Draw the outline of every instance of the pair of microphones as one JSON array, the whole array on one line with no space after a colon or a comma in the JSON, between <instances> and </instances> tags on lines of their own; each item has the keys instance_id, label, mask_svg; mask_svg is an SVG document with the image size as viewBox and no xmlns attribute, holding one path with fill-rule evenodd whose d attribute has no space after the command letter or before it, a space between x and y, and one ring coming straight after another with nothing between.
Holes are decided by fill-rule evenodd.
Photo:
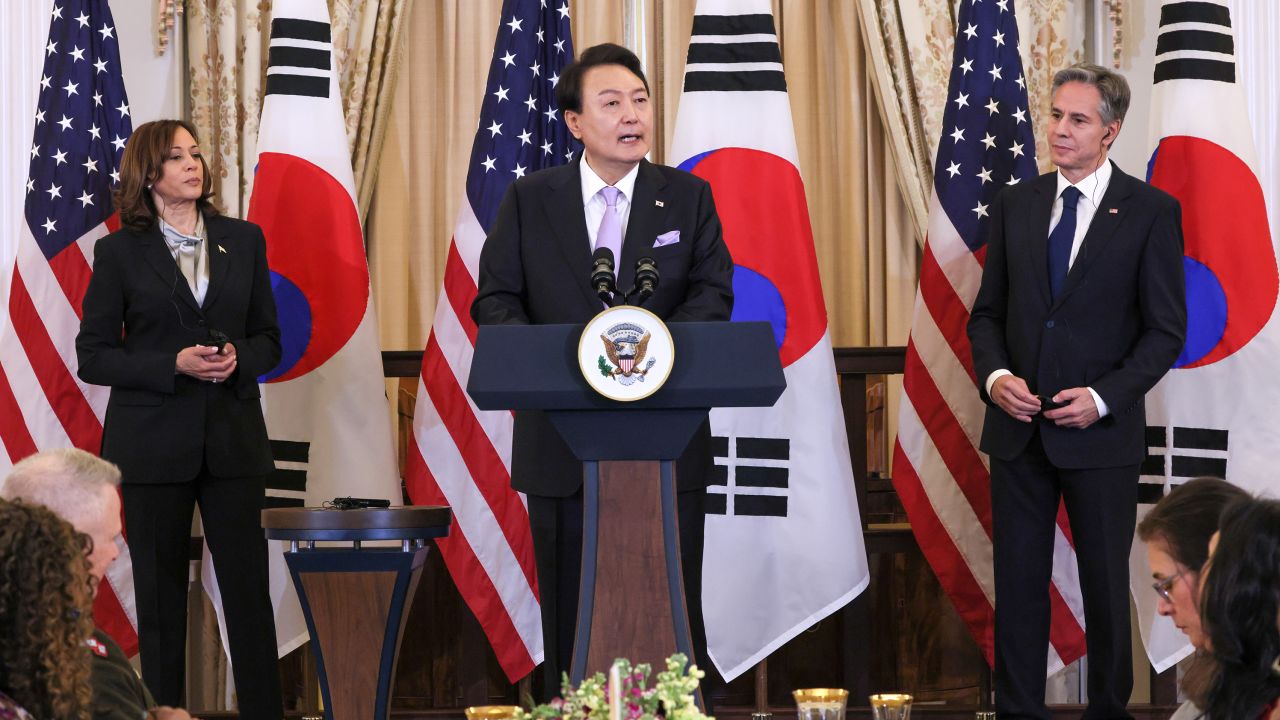
<instances>
[{"instance_id":1,"label":"pair of microphones","mask_svg":"<svg viewBox=\"0 0 1280 720\"><path fill-rule=\"evenodd\" d=\"M615 276L615 259L612 250L606 247L600 247L594 252L590 283L599 298L609 307L625 304L640 306L653 295L659 283L659 273L654 259L650 257L639 258L636 263L634 284L626 293L618 294Z\"/></svg>"}]
</instances>

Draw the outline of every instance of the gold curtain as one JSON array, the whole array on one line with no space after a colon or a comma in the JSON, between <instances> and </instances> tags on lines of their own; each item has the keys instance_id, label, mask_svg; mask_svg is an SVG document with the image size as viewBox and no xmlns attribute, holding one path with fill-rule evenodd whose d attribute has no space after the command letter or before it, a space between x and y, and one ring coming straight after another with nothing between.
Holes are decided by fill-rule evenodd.
<instances>
[{"instance_id":1,"label":"gold curtain","mask_svg":"<svg viewBox=\"0 0 1280 720\"><path fill-rule=\"evenodd\" d=\"M850 3L779 0L774 5L791 101L833 342L837 345L905 344L916 279L917 239L905 202L898 189L884 127L875 106L856 8ZM369 214L367 235L383 348L420 350L425 343L442 278L445 257L463 193L469 155L501 7L501 0L420 0L414 4L407 34L416 41L406 46ZM652 157L663 163L679 103L684 64L696 0L652 0L645 4L646 68L658 106ZM605 41L624 43L624 2L578 2L571 17L576 50Z\"/></svg>"},{"instance_id":2,"label":"gold curtain","mask_svg":"<svg viewBox=\"0 0 1280 720\"><path fill-rule=\"evenodd\" d=\"M249 167L255 148L265 70L265 61L269 30L268 5L251 0L187 0L185 18L187 42L189 120L194 124L212 176L215 201L229 216L244 217Z\"/></svg>"},{"instance_id":3,"label":"gold curtain","mask_svg":"<svg viewBox=\"0 0 1280 720\"><path fill-rule=\"evenodd\" d=\"M213 177L218 202L227 214L241 218L247 209L266 72L266 61L270 38L270 3L266 0L186 0L186 15L189 117L196 128ZM373 161L380 155L398 64L407 0L328 0L337 70L357 188L357 199L362 215L367 209L377 169Z\"/></svg>"},{"instance_id":4,"label":"gold curtain","mask_svg":"<svg viewBox=\"0 0 1280 720\"><path fill-rule=\"evenodd\" d=\"M387 129L387 123L393 98L392 92L402 56L403 37L402 30L408 10L408 0L329 0L333 25L335 53L339 70L346 125L356 184L358 205L362 218L367 213L377 174L377 161Z\"/></svg>"}]
</instances>

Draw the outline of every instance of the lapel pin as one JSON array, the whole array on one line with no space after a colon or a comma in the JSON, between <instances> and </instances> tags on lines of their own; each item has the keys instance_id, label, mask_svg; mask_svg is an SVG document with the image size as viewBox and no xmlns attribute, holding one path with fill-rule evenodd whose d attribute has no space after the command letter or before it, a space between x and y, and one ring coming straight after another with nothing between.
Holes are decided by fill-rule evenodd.
<instances>
[{"instance_id":1,"label":"lapel pin","mask_svg":"<svg viewBox=\"0 0 1280 720\"><path fill-rule=\"evenodd\" d=\"M655 206L658 207L665 207L663 201L659 200L655 200Z\"/></svg>"},{"instance_id":2,"label":"lapel pin","mask_svg":"<svg viewBox=\"0 0 1280 720\"><path fill-rule=\"evenodd\" d=\"M227 253L226 249L221 245L220 244L217 246L219 251L223 253Z\"/></svg>"},{"instance_id":3,"label":"lapel pin","mask_svg":"<svg viewBox=\"0 0 1280 720\"><path fill-rule=\"evenodd\" d=\"M1110 214L1118 214L1118 209L1116 208L1110 208L1109 211Z\"/></svg>"}]
</instances>

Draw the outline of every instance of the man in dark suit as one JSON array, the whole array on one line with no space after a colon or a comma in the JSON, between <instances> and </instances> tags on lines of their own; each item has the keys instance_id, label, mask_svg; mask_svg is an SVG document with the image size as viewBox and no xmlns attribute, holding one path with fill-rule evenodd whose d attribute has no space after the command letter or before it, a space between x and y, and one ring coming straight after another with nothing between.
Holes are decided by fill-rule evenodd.
<instances>
[{"instance_id":1,"label":"man in dark suit","mask_svg":"<svg viewBox=\"0 0 1280 720\"><path fill-rule=\"evenodd\" d=\"M996 596L995 645L996 706L999 718L1049 718L1044 701L1050 610L1049 589L1059 498L1066 504L1078 564L1087 630L1089 718L1125 718L1132 682L1127 562L1134 529L1139 467L1145 452L1144 397L1175 361L1184 343L1186 318L1180 207L1174 198L1123 173L1106 159L1130 101L1125 79L1097 65L1082 64L1057 72L1047 137L1058 171L1005 189L993 202L985 268L968 327L976 372L987 409L980 448L991 456L992 510Z\"/></svg>"},{"instance_id":2,"label":"man in dark suit","mask_svg":"<svg viewBox=\"0 0 1280 720\"><path fill-rule=\"evenodd\" d=\"M645 255L654 258L662 280L644 307L667 321L728 321L732 305L732 262L723 240L709 184L691 174L647 162L653 113L647 84L637 56L618 45L606 44L589 48L560 75L556 97L569 130L586 147L582 156L567 165L540 171L511 184L481 254L478 291L471 313L478 324L534 324L585 323L604 308L589 282L593 249L620 241L617 287L631 287L636 260ZM545 652L543 695L555 696L572 656L582 544L582 467L541 412L520 412L515 419L512 460L512 486L527 495L539 581ZM700 599L704 493L711 467L709 424L705 425L676 465L682 561L690 621L699 665L708 669Z\"/></svg>"}]
</instances>

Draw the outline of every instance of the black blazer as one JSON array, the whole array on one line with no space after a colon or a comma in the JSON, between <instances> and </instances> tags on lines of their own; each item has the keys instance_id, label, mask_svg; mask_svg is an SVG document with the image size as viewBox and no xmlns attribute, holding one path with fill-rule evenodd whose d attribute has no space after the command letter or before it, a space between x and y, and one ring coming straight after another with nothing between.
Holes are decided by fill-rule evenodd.
<instances>
[{"instance_id":1,"label":"black blazer","mask_svg":"<svg viewBox=\"0 0 1280 720\"><path fill-rule=\"evenodd\" d=\"M1011 460L1023 451L1037 424L1050 462L1061 468L1111 467L1141 463L1145 453L1145 395L1176 361L1185 341L1186 314L1180 205L1175 198L1112 167L1112 178L1057 300L1051 302L1047 266L1047 243L1051 211L1057 189L1056 172L1002 190L993 202L984 273L968 325L976 378L983 400L988 404L980 449L1000 459ZM1037 416L1033 423L1018 422L993 403L984 388L989 374L1002 367L1027 381L1031 391L1049 397L1066 388L1091 387L1108 406L1110 414L1084 430L1061 428Z\"/></svg>"},{"instance_id":2,"label":"black blazer","mask_svg":"<svg viewBox=\"0 0 1280 720\"><path fill-rule=\"evenodd\" d=\"M591 252L582 196L579 159L567 165L543 170L516 181L509 187L481 253L478 292L470 312L477 324L584 324L603 309L590 284ZM709 183L677 169L640 161L619 267L618 286L628 289L634 281L634 265L641 256L653 257L660 272L660 286L644 306L666 321L728 321L732 307L732 260L724 242ZM541 412L521 412L516 415L513 441L512 486L529 494L557 497L572 495L582 484L581 466ZM680 489L706 487L710 471L709 427L705 425L676 468ZM654 248L655 238L674 229L680 231L680 242Z\"/></svg>"},{"instance_id":3,"label":"black blazer","mask_svg":"<svg viewBox=\"0 0 1280 720\"><path fill-rule=\"evenodd\" d=\"M210 277L203 306L198 306L157 225L143 233L122 229L99 240L95 248L94 271L84 299L81 329L76 341L80 378L86 382L111 387L103 435L102 456L120 465L125 483L181 482L193 479L206 461L212 474L221 477L264 476L274 468L261 407L257 377L273 368L282 357L262 230L254 224L222 216L206 215ZM182 349L205 341L209 328L226 332L237 350L237 369L226 383L211 383L175 373L176 355Z\"/></svg>"}]
</instances>

